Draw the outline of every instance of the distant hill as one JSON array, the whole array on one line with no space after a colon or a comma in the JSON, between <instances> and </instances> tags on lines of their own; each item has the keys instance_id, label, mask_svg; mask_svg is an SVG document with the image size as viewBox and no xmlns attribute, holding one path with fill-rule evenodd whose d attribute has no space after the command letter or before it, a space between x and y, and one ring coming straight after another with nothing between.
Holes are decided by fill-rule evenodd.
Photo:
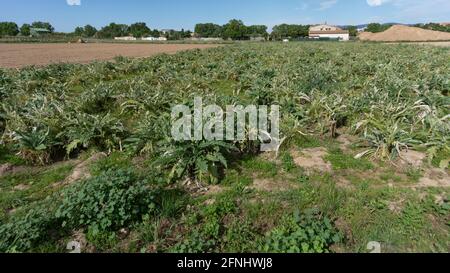
<instances>
[{"instance_id":1,"label":"distant hill","mask_svg":"<svg viewBox=\"0 0 450 273\"><path fill-rule=\"evenodd\" d=\"M413 26L417 24L410 24L394 23L385 23L381 25L396 25ZM358 25L355 26L359 29L366 28L370 24L360 24ZM342 25L341 26L337 26L344 29L345 29L351 26L354 26L356 25Z\"/></svg>"}]
</instances>

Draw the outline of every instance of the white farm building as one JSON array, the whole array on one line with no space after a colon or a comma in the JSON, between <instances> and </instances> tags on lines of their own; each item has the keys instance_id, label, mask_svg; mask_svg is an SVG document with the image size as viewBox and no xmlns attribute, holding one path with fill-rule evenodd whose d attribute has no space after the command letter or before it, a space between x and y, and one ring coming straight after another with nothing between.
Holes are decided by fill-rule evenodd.
<instances>
[{"instance_id":1,"label":"white farm building","mask_svg":"<svg viewBox=\"0 0 450 273\"><path fill-rule=\"evenodd\" d=\"M350 35L348 30L344 30L338 27L324 24L325 25L319 25L311 26L309 32L309 37L315 39L325 38L334 39L338 39L343 41L347 41L350 39Z\"/></svg>"},{"instance_id":2,"label":"white farm building","mask_svg":"<svg viewBox=\"0 0 450 273\"><path fill-rule=\"evenodd\" d=\"M145 41L167 41L167 38L165 37L143 37L142 40Z\"/></svg>"}]
</instances>

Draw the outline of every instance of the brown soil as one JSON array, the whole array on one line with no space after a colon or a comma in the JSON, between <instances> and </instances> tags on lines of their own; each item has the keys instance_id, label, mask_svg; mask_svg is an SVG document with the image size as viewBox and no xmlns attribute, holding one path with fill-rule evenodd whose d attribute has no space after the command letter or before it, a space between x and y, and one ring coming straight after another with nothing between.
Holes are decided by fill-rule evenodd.
<instances>
[{"instance_id":1,"label":"brown soil","mask_svg":"<svg viewBox=\"0 0 450 273\"><path fill-rule=\"evenodd\" d=\"M42 66L54 63L89 63L97 60L99 61L110 60L117 56L134 57L147 57L163 53L172 54L181 51L193 49L204 49L218 46L219 45L194 44L115 44L99 43L97 44L0 44L0 67L17 68L32 65Z\"/></svg>"},{"instance_id":2,"label":"brown soil","mask_svg":"<svg viewBox=\"0 0 450 273\"><path fill-rule=\"evenodd\" d=\"M273 192L281 192L291 190L297 188L298 188L298 186L289 182L285 181L280 181L268 179L254 179L253 183L254 184L248 188L254 189L258 191Z\"/></svg>"},{"instance_id":3,"label":"brown soil","mask_svg":"<svg viewBox=\"0 0 450 273\"><path fill-rule=\"evenodd\" d=\"M28 185L20 184L16 186L13 188L15 191L24 191L29 189L31 187Z\"/></svg>"},{"instance_id":4,"label":"brown soil","mask_svg":"<svg viewBox=\"0 0 450 273\"><path fill-rule=\"evenodd\" d=\"M0 165L0 177L1 177L5 175L13 169L13 165L6 163L8 164L4 164Z\"/></svg>"},{"instance_id":5,"label":"brown soil","mask_svg":"<svg viewBox=\"0 0 450 273\"><path fill-rule=\"evenodd\" d=\"M363 41L381 41L390 42L411 41L415 42L428 41L450 41L450 33L428 30L419 28L400 25L396 25L383 32L377 33L364 32L359 35L359 39Z\"/></svg>"},{"instance_id":6,"label":"brown soil","mask_svg":"<svg viewBox=\"0 0 450 273\"><path fill-rule=\"evenodd\" d=\"M340 149L345 152L351 153L352 152L351 147L353 144L358 142L358 138L354 136L345 134L340 134L337 138L336 140L338 141L340 145Z\"/></svg>"},{"instance_id":7,"label":"brown soil","mask_svg":"<svg viewBox=\"0 0 450 273\"><path fill-rule=\"evenodd\" d=\"M89 167L94 163L102 159L107 157L107 155L103 153L99 153L95 154L85 161L77 165L74 169L71 175L66 178L64 182L65 185L71 184L78 181L91 178L91 173L90 175Z\"/></svg>"},{"instance_id":8,"label":"brown soil","mask_svg":"<svg viewBox=\"0 0 450 273\"><path fill-rule=\"evenodd\" d=\"M411 150L407 150L409 151L402 151L400 155L399 159L396 163L405 168L410 167L419 168L423 166L424 162L424 161L427 157L426 153L419 152Z\"/></svg>"},{"instance_id":9,"label":"brown soil","mask_svg":"<svg viewBox=\"0 0 450 273\"><path fill-rule=\"evenodd\" d=\"M323 172L332 172L332 165L324 160L324 157L328 154L326 148L311 148L309 149L304 149L300 152L296 151L292 151L291 154L294 159L295 164L309 171L311 170Z\"/></svg>"},{"instance_id":10,"label":"brown soil","mask_svg":"<svg viewBox=\"0 0 450 273\"><path fill-rule=\"evenodd\" d=\"M413 187L418 188L425 188L429 187L444 188L450 188L450 178L449 173L445 170L440 169L436 168L432 168L434 169L429 169L425 171L424 177L421 178L418 184Z\"/></svg>"}]
</instances>

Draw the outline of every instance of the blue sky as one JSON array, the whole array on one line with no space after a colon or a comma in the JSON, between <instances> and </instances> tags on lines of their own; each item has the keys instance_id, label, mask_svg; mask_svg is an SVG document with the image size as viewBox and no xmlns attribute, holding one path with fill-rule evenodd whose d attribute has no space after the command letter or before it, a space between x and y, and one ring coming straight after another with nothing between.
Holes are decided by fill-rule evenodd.
<instances>
[{"instance_id":1,"label":"blue sky","mask_svg":"<svg viewBox=\"0 0 450 273\"><path fill-rule=\"evenodd\" d=\"M223 24L233 18L241 19L247 24L264 24L270 27L282 23L289 23L310 24L327 22L333 24L359 24L373 22L397 22L401 23L434 22L450 22L450 0L38 0L1 0L0 21L14 21L20 24L38 20L51 22L58 31L72 31L76 26L90 24L99 27L112 22L122 23L145 22L152 28L192 29L199 22L212 22Z\"/></svg>"}]
</instances>

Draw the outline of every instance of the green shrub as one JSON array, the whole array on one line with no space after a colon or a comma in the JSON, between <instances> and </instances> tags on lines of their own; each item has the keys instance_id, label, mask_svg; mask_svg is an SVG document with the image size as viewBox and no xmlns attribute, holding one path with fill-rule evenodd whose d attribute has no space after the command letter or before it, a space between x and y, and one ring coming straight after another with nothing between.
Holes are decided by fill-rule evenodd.
<instances>
[{"instance_id":1,"label":"green shrub","mask_svg":"<svg viewBox=\"0 0 450 273\"><path fill-rule=\"evenodd\" d=\"M54 216L54 210L51 204L53 202L46 202L39 206L33 209L23 215L12 218L9 222L0 226L0 252L21 252L28 251L40 243L46 240L48 241L52 232L60 226Z\"/></svg>"},{"instance_id":2,"label":"green shrub","mask_svg":"<svg viewBox=\"0 0 450 273\"><path fill-rule=\"evenodd\" d=\"M107 157L96 162L92 165L90 167L91 172L94 176L99 175L104 172L106 172L112 170L128 169L132 167L132 162L130 158L127 154L119 152L113 152L112 154Z\"/></svg>"},{"instance_id":3,"label":"green shrub","mask_svg":"<svg viewBox=\"0 0 450 273\"><path fill-rule=\"evenodd\" d=\"M182 241L178 243L167 251L171 253L201 253L212 252L217 242L217 240L209 238L202 233L198 230L194 230L190 235L189 238Z\"/></svg>"},{"instance_id":4,"label":"green shrub","mask_svg":"<svg viewBox=\"0 0 450 273\"><path fill-rule=\"evenodd\" d=\"M203 208L198 215L201 220L200 225L195 226L186 237L185 239L178 243L169 250L169 252L182 253L201 253L218 251L219 244L221 241L224 230L223 221L225 216L232 215L237 212L238 208L235 200L236 196L229 194L216 198L214 203ZM197 222L197 216L190 220L193 222Z\"/></svg>"},{"instance_id":5,"label":"green shrub","mask_svg":"<svg viewBox=\"0 0 450 273\"><path fill-rule=\"evenodd\" d=\"M264 246L259 251L270 253L326 253L330 252L330 247L334 244L340 242L341 238L340 234L336 231L331 222L327 217L320 216L317 212L311 211L301 215L297 213L285 219L283 224L279 227L271 231L266 237Z\"/></svg>"},{"instance_id":6,"label":"green shrub","mask_svg":"<svg viewBox=\"0 0 450 273\"><path fill-rule=\"evenodd\" d=\"M156 213L155 197L159 194L157 189L153 189L147 181L139 179L134 173L128 170L104 171L98 176L68 187L58 194L38 203L29 211L11 218L9 222L0 226L0 252L15 251L28 251L44 240L48 240L53 234L58 239L58 234L81 228L86 229L91 240L100 246L108 243L112 233L136 221L141 221L144 215L152 215Z\"/></svg>"},{"instance_id":7,"label":"green shrub","mask_svg":"<svg viewBox=\"0 0 450 273\"><path fill-rule=\"evenodd\" d=\"M234 146L225 142L217 141L184 141L182 142L169 143L162 151L164 151L156 163L159 166L164 169L168 169L169 173L168 177L169 181L177 180L187 175L192 181L205 182L209 184L218 184L223 169L228 167L227 156L231 151L235 150Z\"/></svg>"},{"instance_id":8,"label":"green shrub","mask_svg":"<svg viewBox=\"0 0 450 273\"><path fill-rule=\"evenodd\" d=\"M80 227L89 227L93 234L104 231L114 231L119 229L134 221L141 220L143 215L155 212L155 205L154 200L156 192L152 190L147 182L139 179L133 172L126 170L118 170L116 171L108 171L101 174L82 183L73 186L62 192L63 200L57 211L56 216L63 220L63 226L68 226L74 229Z\"/></svg>"}]
</instances>

